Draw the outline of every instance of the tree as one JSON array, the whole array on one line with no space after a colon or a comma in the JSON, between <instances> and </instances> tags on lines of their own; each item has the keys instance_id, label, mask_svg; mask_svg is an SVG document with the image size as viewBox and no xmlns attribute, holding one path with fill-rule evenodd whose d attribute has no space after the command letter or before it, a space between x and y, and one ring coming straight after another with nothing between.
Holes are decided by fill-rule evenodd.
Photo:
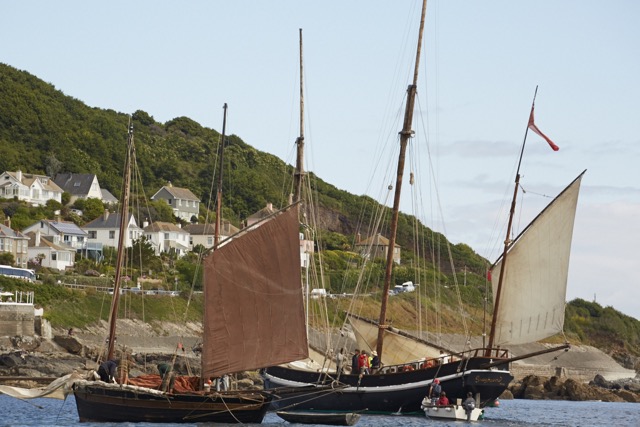
<instances>
[{"instance_id":1,"label":"tree","mask_svg":"<svg viewBox=\"0 0 640 427\"><path fill-rule=\"evenodd\" d=\"M104 213L104 206L101 200L96 198L87 198L84 205L83 216L86 221L91 221L97 218Z\"/></svg>"},{"instance_id":2,"label":"tree","mask_svg":"<svg viewBox=\"0 0 640 427\"><path fill-rule=\"evenodd\" d=\"M13 255L14 254L12 254L8 252L1 252L0 255L0 264L3 265L14 266L15 259Z\"/></svg>"}]
</instances>

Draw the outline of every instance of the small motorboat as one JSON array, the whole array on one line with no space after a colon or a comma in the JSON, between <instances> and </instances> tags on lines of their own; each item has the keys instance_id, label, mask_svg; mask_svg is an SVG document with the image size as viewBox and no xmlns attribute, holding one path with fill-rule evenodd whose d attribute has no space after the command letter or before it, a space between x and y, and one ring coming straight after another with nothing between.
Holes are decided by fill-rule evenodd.
<instances>
[{"instance_id":1,"label":"small motorboat","mask_svg":"<svg viewBox=\"0 0 640 427\"><path fill-rule=\"evenodd\" d=\"M427 398L425 398L421 406L428 418L435 419L469 421L477 421L482 419L484 411L476 406L467 408L459 401L457 404L445 405L435 405Z\"/></svg>"}]
</instances>

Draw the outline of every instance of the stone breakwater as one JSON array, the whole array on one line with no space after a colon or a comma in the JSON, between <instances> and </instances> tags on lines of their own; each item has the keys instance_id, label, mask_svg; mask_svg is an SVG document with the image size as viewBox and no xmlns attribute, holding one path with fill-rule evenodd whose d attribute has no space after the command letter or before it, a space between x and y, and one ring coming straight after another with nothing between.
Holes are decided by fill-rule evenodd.
<instances>
[{"instance_id":1,"label":"stone breakwater","mask_svg":"<svg viewBox=\"0 0 640 427\"><path fill-rule=\"evenodd\" d=\"M596 375L594 379L588 383L583 383L571 378L564 379L557 376L545 377L530 375L521 380L511 384L508 390L506 390L500 398L507 399L557 400L584 401L629 402L640 403L640 380L631 378L612 381L607 381L600 375Z\"/></svg>"}]
</instances>

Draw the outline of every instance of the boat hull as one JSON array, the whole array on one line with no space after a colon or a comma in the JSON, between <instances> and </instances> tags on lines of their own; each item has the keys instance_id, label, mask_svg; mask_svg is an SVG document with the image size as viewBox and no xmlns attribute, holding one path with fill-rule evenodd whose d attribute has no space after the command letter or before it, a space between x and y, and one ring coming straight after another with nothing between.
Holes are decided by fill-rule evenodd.
<instances>
[{"instance_id":1,"label":"boat hull","mask_svg":"<svg viewBox=\"0 0 640 427\"><path fill-rule=\"evenodd\" d=\"M194 393L174 394L161 393L155 390L132 386L113 385L100 382L75 383L73 388L80 422L139 422L184 423L209 422L222 423L261 423L270 404L271 396L259 391L228 392L205 394Z\"/></svg>"},{"instance_id":2,"label":"boat hull","mask_svg":"<svg viewBox=\"0 0 640 427\"><path fill-rule=\"evenodd\" d=\"M513 377L508 370L508 364L489 369L479 367L495 360L483 357L474 357L436 367L403 372L399 372L393 367L386 367L384 373L364 376L344 374L338 379L305 370L281 366L271 367L263 370L265 389L307 387L312 384L325 387L332 382L343 387L329 393L319 393L315 395L307 391L297 396L293 393L274 398L271 409L285 409L293 407L297 410L359 412L387 414L394 413L419 414L423 412L421 404L433 380L437 377L441 382L442 388L452 400L466 398L467 393L479 394L481 407L493 401L507 388Z\"/></svg>"},{"instance_id":3,"label":"boat hull","mask_svg":"<svg viewBox=\"0 0 640 427\"><path fill-rule=\"evenodd\" d=\"M355 413L340 413L330 412L326 413L318 412L284 411L278 411L277 415L283 419L291 423L304 424L315 424L349 426L355 425L360 419L362 415Z\"/></svg>"}]
</instances>

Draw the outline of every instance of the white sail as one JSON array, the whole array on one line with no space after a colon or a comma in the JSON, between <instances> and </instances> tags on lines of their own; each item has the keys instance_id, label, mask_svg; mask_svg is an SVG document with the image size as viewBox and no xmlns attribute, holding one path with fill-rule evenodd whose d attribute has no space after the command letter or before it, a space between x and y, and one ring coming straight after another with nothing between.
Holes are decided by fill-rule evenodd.
<instances>
[{"instance_id":1,"label":"white sail","mask_svg":"<svg viewBox=\"0 0 640 427\"><path fill-rule=\"evenodd\" d=\"M498 346L513 345L535 342L563 331L569 259L576 208L582 173L516 238L509 249L498 311L493 315L497 318L494 344ZM502 260L493 265L492 280L494 300L496 295Z\"/></svg>"},{"instance_id":2,"label":"white sail","mask_svg":"<svg viewBox=\"0 0 640 427\"><path fill-rule=\"evenodd\" d=\"M401 364L426 358L436 358L440 356L440 349L423 342L419 341L414 338L404 336L392 329L387 329L384 333L384 338L385 352L383 356L382 364L391 365ZM360 319L350 316L349 320L355 335L358 349L363 349L370 352L376 349L378 334L378 326Z\"/></svg>"}]
</instances>

